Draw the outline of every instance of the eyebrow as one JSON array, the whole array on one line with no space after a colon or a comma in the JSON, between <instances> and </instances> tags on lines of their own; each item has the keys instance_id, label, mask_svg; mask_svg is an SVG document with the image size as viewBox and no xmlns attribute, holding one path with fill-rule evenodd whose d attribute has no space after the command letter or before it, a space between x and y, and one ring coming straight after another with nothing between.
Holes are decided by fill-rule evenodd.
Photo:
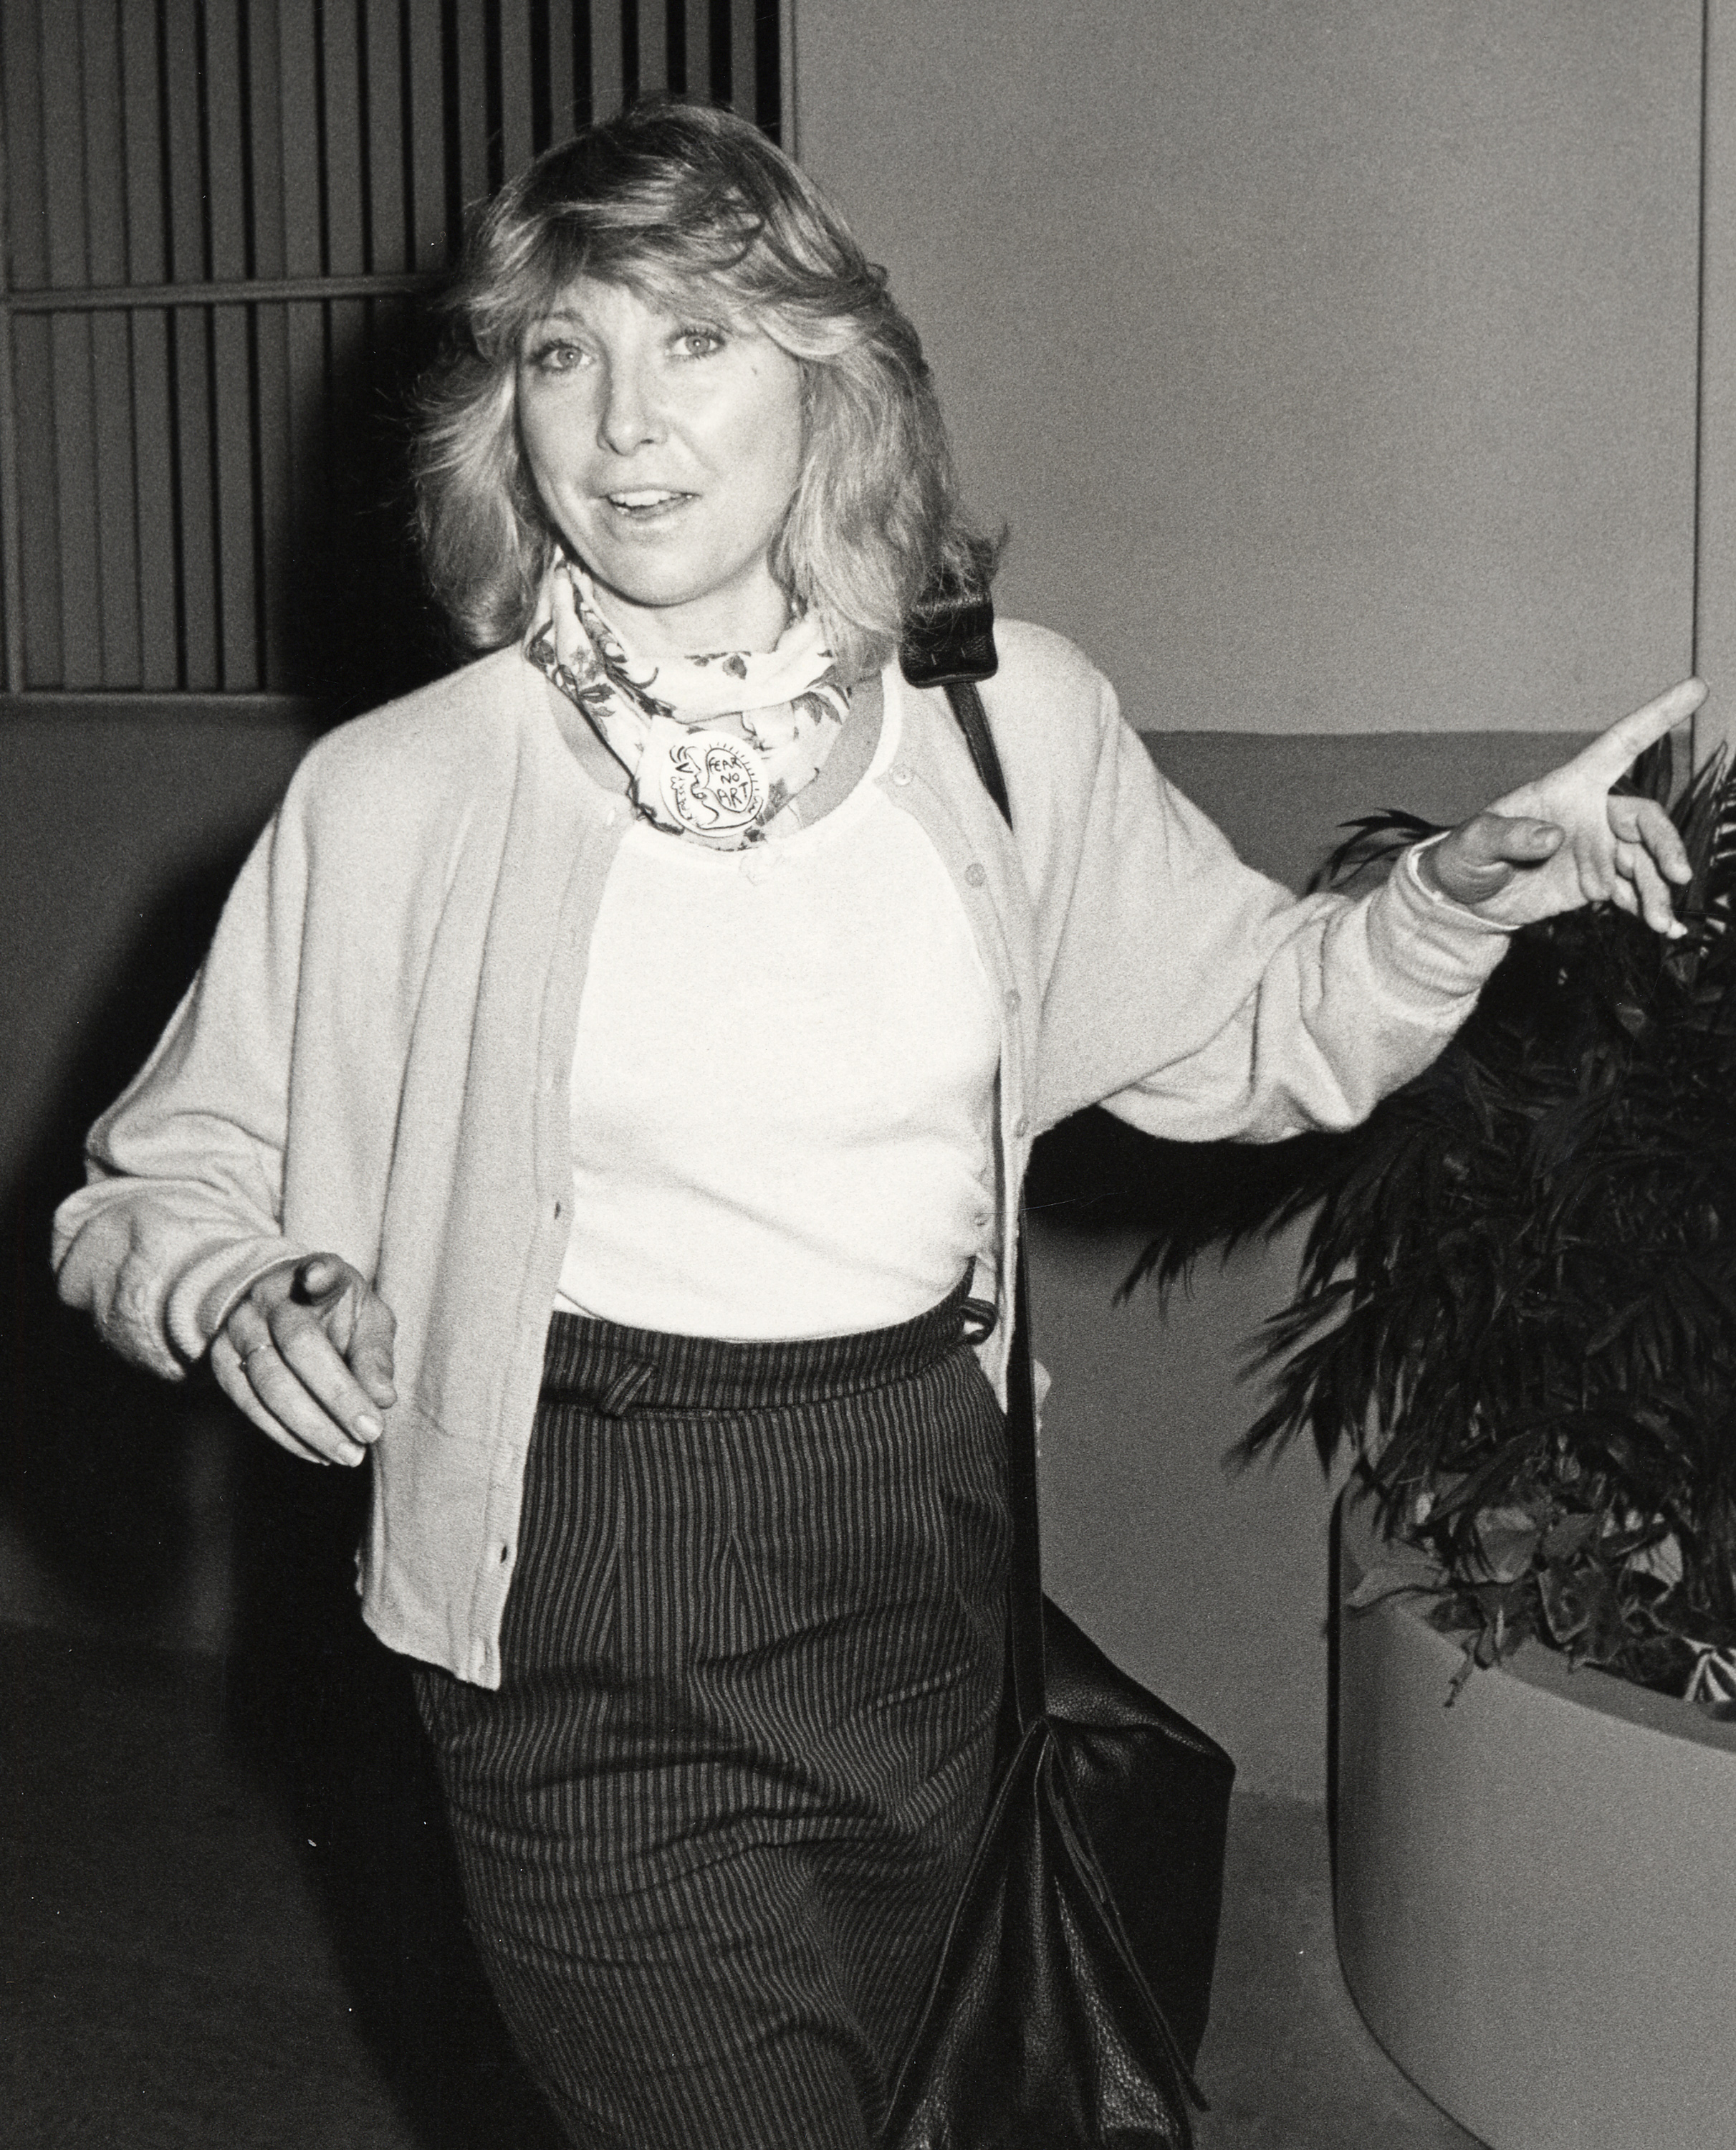
<instances>
[{"instance_id":1,"label":"eyebrow","mask_svg":"<svg viewBox=\"0 0 1736 2150\"><path fill-rule=\"evenodd\" d=\"M701 325L722 326L735 325L732 310L721 305L711 308L696 306L690 310L674 308L659 308L672 322L680 323L685 320ZM581 311L556 305L532 315L527 326L531 330L553 322L564 322L582 326L586 325L589 318Z\"/></svg>"}]
</instances>

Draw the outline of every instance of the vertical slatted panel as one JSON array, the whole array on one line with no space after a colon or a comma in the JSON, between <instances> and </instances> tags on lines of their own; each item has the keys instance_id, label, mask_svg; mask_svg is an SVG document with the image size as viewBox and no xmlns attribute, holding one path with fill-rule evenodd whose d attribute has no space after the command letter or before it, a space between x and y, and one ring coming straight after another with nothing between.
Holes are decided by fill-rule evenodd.
<instances>
[{"instance_id":1,"label":"vertical slatted panel","mask_svg":"<svg viewBox=\"0 0 1736 2150\"><path fill-rule=\"evenodd\" d=\"M284 307L290 437L289 481L286 518L286 599L294 621L302 619L309 551L317 543L326 519L327 471L326 322L325 307L317 302L294 301Z\"/></svg>"},{"instance_id":2,"label":"vertical slatted panel","mask_svg":"<svg viewBox=\"0 0 1736 2150\"><path fill-rule=\"evenodd\" d=\"M58 511L53 450L51 339L47 321L20 317L16 320L13 356L19 516L32 540L18 547L17 562L24 648L19 661L8 660L28 685L55 683L59 673L61 632ZM36 289L49 283L42 108L43 56L36 0L6 0L4 92L6 129L13 169L8 201L9 245L13 276L19 285Z\"/></svg>"},{"instance_id":3,"label":"vertical slatted panel","mask_svg":"<svg viewBox=\"0 0 1736 2150\"><path fill-rule=\"evenodd\" d=\"M91 326L98 551L90 608L99 628L99 675L104 685L136 687L141 683L138 527L136 517L130 337L123 315L97 315ZM81 0L86 132L88 274L98 285L120 285L127 280L126 166L117 0Z\"/></svg>"},{"instance_id":4,"label":"vertical slatted panel","mask_svg":"<svg viewBox=\"0 0 1736 2150\"><path fill-rule=\"evenodd\" d=\"M758 54L757 33L757 8L754 0L737 0L730 10L730 102L734 112L746 118L755 118L757 103Z\"/></svg>"},{"instance_id":5,"label":"vertical slatted panel","mask_svg":"<svg viewBox=\"0 0 1736 2150\"><path fill-rule=\"evenodd\" d=\"M442 265L457 237L452 214L582 120L669 86L751 109L765 63L752 0L0 0L7 261L15 288L41 292L143 284L391 274ZM394 304L318 298L91 309L73 303L14 317L10 351L17 499L5 537L23 617L22 653L28 684L239 691L302 683L293 622L312 620L306 567L385 510L390 481L370 427L403 376L404 309Z\"/></svg>"},{"instance_id":6,"label":"vertical slatted panel","mask_svg":"<svg viewBox=\"0 0 1736 2150\"><path fill-rule=\"evenodd\" d=\"M361 130L361 54L355 6L328 5L324 10L320 43L324 95L325 139L324 194L327 234L325 270L334 275L353 275L365 271L364 211L365 208Z\"/></svg>"},{"instance_id":7,"label":"vertical slatted panel","mask_svg":"<svg viewBox=\"0 0 1736 2150\"><path fill-rule=\"evenodd\" d=\"M250 234L255 275L261 278L279 278L289 273L286 238L285 131L285 106L290 98L282 71L283 36L278 0L249 0L247 91L252 170Z\"/></svg>"},{"instance_id":8,"label":"vertical slatted panel","mask_svg":"<svg viewBox=\"0 0 1736 2150\"><path fill-rule=\"evenodd\" d=\"M332 301L325 309L328 359L327 392L323 415L326 428L327 487L322 502L324 549L329 550L336 535L333 525L358 532L372 502L359 487L367 467L360 453L368 444L355 436L368 401L370 309L365 300ZM329 559L310 564L309 588L326 588Z\"/></svg>"},{"instance_id":9,"label":"vertical slatted panel","mask_svg":"<svg viewBox=\"0 0 1736 2150\"><path fill-rule=\"evenodd\" d=\"M312 0L278 0L279 78L281 119L281 205L284 274L292 277L312 276L321 273L319 133L318 56Z\"/></svg>"},{"instance_id":10,"label":"vertical slatted panel","mask_svg":"<svg viewBox=\"0 0 1736 2150\"><path fill-rule=\"evenodd\" d=\"M83 105L87 194L87 270L92 282L100 285L123 284L127 280L125 145L123 122L121 62L117 0L79 0L79 42L83 59Z\"/></svg>"},{"instance_id":11,"label":"vertical slatted panel","mask_svg":"<svg viewBox=\"0 0 1736 2150\"><path fill-rule=\"evenodd\" d=\"M318 303L296 302L283 308L289 450L288 495L284 512L284 598L290 618L299 617L302 593L294 579L325 521L326 451L325 333L324 310ZM321 273L319 59L313 0L279 0L285 274L294 278Z\"/></svg>"},{"instance_id":12,"label":"vertical slatted panel","mask_svg":"<svg viewBox=\"0 0 1736 2150\"><path fill-rule=\"evenodd\" d=\"M682 87L686 96L705 100L712 92L711 56L712 0L684 0L684 69Z\"/></svg>"},{"instance_id":13,"label":"vertical slatted panel","mask_svg":"<svg viewBox=\"0 0 1736 2150\"><path fill-rule=\"evenodd\" d=\"M42 60L38 0L4 0L0 11L0 34L4 34L0 76L8 146L7 236L13 285L20 289L38 288L48 282L46 207L43 197L43 151L40 97Z\"/></svg>"},{"instance_id":14,"label":"vertical slatted panel","mask_svg":"<svg viewBox=\"0 0 1736 2150\"><path fill-rule=\"evenodd\" d=\"M591 54L589 116L594 122L611 116L622 107L626 93L626 63L623 0L590 0L588 13Z\"/></svg>"},{"instance_id":15,"label":"vertical slatted panel","mask_svg":"<svg viewBox=\"0 0 1736 2150\"><path fill-rule=\"evenodd\" d=\"M101 640L96 591L98 553L91 322L81 315L56 315L50 319L53 443L58 519L62 679L68 688L94 687L101 684Z\"/></svg>"},{"instance_id":16,"label":"vertical slatted panel","mask_svg":"<svg viewBox=\"0 0 1736 2150\"><path fill-rule=\"evenodd\" d=\"M140 536L138 575L141 648L140 684L147 689L167 690L179 684L172 401L167 317L160 309L134 313L129 321L136 512ZM135 284L156 284L168 280L169 268L164 199L164 149L159 94L159 43L155 11L123 1L120 8L125 146L128 275Z\"/></svg>"},{"instance_id":17,"label":"vertical slatted panel","mask_svg":"<svg viewBox=\"0 0 1736 2150\"><path fill-rule=\"evenodd\" d=\"M222 305L210 309L209 341L213 373L220 674L225 689L250 691L259 685L257 563L254 458L254 423L249 357L249 324L244 308ZM246 167L242 134L247 115L238 8L230 1L204 8L207 188L211 276L217 281L240 281L248 275L248 203L239 182Z\"/></svg>"},{"instance_id":18,"label":"vertical slatted panel","mask_svg":"<svg viewBox=\"0 0 1736 2150\"><path fill-rule=\"evenodd\" d=\"M134 471L139 541L138 582L141 648L140 685L147 690L169 690L181 684L178 625L175 459L172 425L173 391L169 316L165 308L134 311L128 321L133 398Z\"/></svg>"},{"instance_id":19,"label":"vertical slatted panel","mask_svg":"<svg viewBox=\"0 0 1736 2150\"><path fill-rule=\"evenodd\" d=\"M23 587L18 547L20 521L18 411L11 315L0 311L0 620L3 620L3 683L9 691L23 685L25 664ZM3 153L9 117L5 109L10 53L15 49L16 28L8 18L17 0L0 0L0 280L4 278L12 250L13 220ZM13 65L11 78L15 89L18 75Z\"/></svg>"},{"instance_id":20,"label":"vertical slatted panel","mask_svg":"<svg viewBox=\"0 0 1736 2150\"><path fill-rule=\"evenodd\" d=\"M127 274L136 285L166 282L169 275L164 209L164 153L158 90L159 43L154 11L122 2L119 15L123 96Z\"/></svg>"},{"instance_id":21,"label":"vertical slatted panel","mask_svg":"<svg viewBox=\"0 0 1736 2150\"><path fill-rule=\"evenodd\" d=\"M796 154L793 103L786 103L785 68L782 45L782 26L787 20L793 23L794 0L756 0L757 121L776 141L784 145L793 155ZM789 139L785 143L785 119L789 120Z\"/></svg>"},{"instance_id":22,"label":"vertical slatted panel","mask_svg":"<svg viewBox=\"0 0 1736 2150\"><path fill-rule=\"evenodd\" d=\"M167 269L171 278L183 281L201 280L210 274L205 240L198 0L163 0L164 48L161 62L165 97L164 123L168 151L169 247Z\"/></svg>"},{"instance_id":23,"label":"vertical slatted panel","mask_svg":"<svg viewBox=\"0 0 1736 2150\"><path fill-rule=\"evenodd\" d=\"M236 8L232 4L208 6L204 10L203 65L205 119L204 174L209 233L209 275L215 281L237 281L248 275L248 204L240 184L245 164L243 145L244 124L248 118Z\"/></svg>"},{"instance_id":24,"label":"vertical slatted panel","mask_svg":"<svg viewBox=\"0 0 1736 2150\"><path fill-rule=\"evenodd\" d=\"M175 426L181 684L191 691L215 690L221 686L213 429L210 320L205 310L183 309L168 313L169 345Z\"/></svg>"},{"instance_id":25,"label":"vertical slatted panel","mask_svg":"<svg viewBox=\"0 0 1736 2150\"><path fill-rule=\"evenodd\" d=\"M499 47L501 176L509 176L521 169L534 154L532 31L531 0L501 0Z\"/></svg>"},{"instance_id":26,"label":"vertical slatted panel","mask_svg":"<svg viewBox=\"0 0 1736 2150\"><path fill-rule=\"evenodd\" d=\"M177 489L181 684L191 689L215 689L220 684L209 339L208 320L197 311L171 314L169 326ZM194 0L164 0L162 75L166 89L165 132L168 149L169 273L179 280L202 280L210 274L206 236L198 7Z\"/></svg>"},{"instance_id":27,"label":"vertical slatted panel","mask_svg":"<svg viewBox=\"0 0 1736 2150\"><path fill-rule=\"evenodd\" d=\"M370 225L366 265L372 273L397 274L410 267L405 194L403 82L400 42L400 18L396 0L366 0L365 76L366 88L366 164L369 178Z\"/></svg>"},{"instance_id":28,"label":"vertical slatted panel","mask_svg":"<svg viewBox=\"0 0 1736 2150\"><path fill-rule=\"evenodd\" d=\"M13 324L21 525L31 537L19 546L25 647L25 685L50 687L62 684L60 581L58 538L58 522L52 388L53 371L51 321L42 316L18 316Z\"/></svg>"},{"instance_id":29,"label":"vertical slatted panel","mask_svg":"<svg viewBox=\"0 0 1736 2150\"><path fill-rule=\"evenodd\" d=\"M581 78L579 73L578 23L576 19L574 0L548 0L548 73L550 109L550 142L557 144L569 138L581 122L577 100ZM578 15L584 13L583 0L579 0Z\"/></svg>"},{"instance_id":30,"label":"vertical slatted panel","mask_svg":"<svg viewBox=\"0 0 1736 2150\"><path fill-rule=\"evenodd\" d=\"M18 530L2 532L19 614L13 624L21 646L7 651L8 678L28 687L59 683L60 626L58 517L53 446L50 342L47 322L19 315L14 318L11 351L0 353L0 363L9 364ZM4 0L0 8L0 84L8 164L6 250L13 280L21 288L38 288L48 282L41 104L42 56L37 0Z\"/></svg>"},{"instance_id":31,"label":"vertical slatted panel","mask_svg":"<svg viewBox=\"0 0 1736 2150\"><path fill-rule=\"evenodd\" d=\"M291 614L287 568L289 542L291 441L286 312L281 305L260 305L251 309L259 543L259 677L268 689L280 686L288 676L287 645ZM249 11L248 88L253 177L251 233L255 272L262 279L287 274L281 28L277 0L252 0Z\"/></svg>"},{"instance_id":32,"label":"vertical slatted panel","mask_svg":"<svg viewBox=\"0 0 1736 2150\"><path fill-rule=\"evenodd\" d=\"M90 325L87 317L54 315L51 328L63 676L71 688L96 685L101 679L100 628L93 589L98 561L98 517ZM43 134L53 151L46 159L49 282L58 287L77 287L88 280L84 175L82 68L78 38L45 23L42 80Z\"/></svg>"},{"instance_id":33,"label":"vertical slatted panel","mask_svg":"<svg viewBox=\"0 0 1736 2150\"><path fill-rule=\"evenodd\" d=\"M641 96L661 92L669 87L667 18L665 0L637 0L637 14L638 64L635 87Z\"/></svg>"},{"instance_id":34,"label":"vertical slatted panel","mask_svg":"<svg viewBox=\"0 0 1736 2150\"><path fill-rule=\"evenodd\" d=\"M412 266L425 272L436 271L445 261L447 249L442 30L439 11L430 5L410 4L406 18L410 43L409 128L411 161Z\"/></svg>"},{"instance_id":35,"label":"vertical slatted panel","mask_svg":"<svg viewBox=\"0 0 1736 2150\"><path fill-rule=\"evenodd\" d=\"M43 129L47 149L45 167L48 283L58 287L77 287L87 281L83 171L83 79L78 35L63 23L43 40L40 55Z\"/></svg>"},{"instance_id":36,"label":"vertical slatted panel","mask_svg":"<svg viewBox=\"0 0 1736 2150\"><path fill-rule=\"evenodd\" d=\"M486 10L471 0L452 9L448 61L454 92L448 109L455 111L458 135L456 148L457 212L460 223L489 190L486 23Z\"/></svg>"}]
</instances>

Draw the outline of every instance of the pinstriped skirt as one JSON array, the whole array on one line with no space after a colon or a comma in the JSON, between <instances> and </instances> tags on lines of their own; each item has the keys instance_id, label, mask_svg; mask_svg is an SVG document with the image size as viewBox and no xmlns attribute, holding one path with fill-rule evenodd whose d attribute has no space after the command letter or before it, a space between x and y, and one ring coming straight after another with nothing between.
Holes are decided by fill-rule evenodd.
<instances>
[{"instance_id":1,"label":"pinstriped skirt","mask_svg":"<svg viewBox=\"0 0 1736 2150\"><path fill-rule=\"evenodd\" d=\"M990 1791L1004 1660L1007 1524L1003 1419L963 1332L963 1292L899 1327L810 1342L732 1345L554 1316L495 1693L419 1666L417 1697L436 1753L475 1936L513 2036L573 2143L636 2150L865 2150L929 1978Z\"/></svg>"}]
</instances>

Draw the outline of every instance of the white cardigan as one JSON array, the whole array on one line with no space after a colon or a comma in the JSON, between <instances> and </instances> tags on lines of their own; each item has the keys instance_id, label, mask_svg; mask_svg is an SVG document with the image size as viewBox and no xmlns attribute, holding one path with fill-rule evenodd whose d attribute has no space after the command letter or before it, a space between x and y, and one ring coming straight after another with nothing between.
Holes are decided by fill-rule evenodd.
<instances>
[{"instance_id":1,"label":"white cardigan","mask_svg":"<svg viewBox=\"0 0 1736 2150\"><path fill-rule=\"evenodd\" d=\"M264 1268L302 1251L335 1250L371 1279L397 1317L397 1404L375 1450L373 1515L361 1564L365 1618L390 1646L493 1686L544 1341L571 1220L568 1079L591 928L628 809L586 775L560 736L538 674L511 649L331 734L309 753L234 888L205 964L146 1067L90 1135L88 1186L62 1205L54 1239L61 1289L125 1355L173 1378L201 1355L238 1293ZM879 782L924 827L954 880L1001 1008L999 1295L1010 1305L1011 1215L1036 1132L1094 1101L1158 1135L1272 1140L1305 1128L1349 1125L1431 1060L1467 1012L1506 944L1502 932L1396 874L1371 897L1297 899L1240 864L1215 828L1161 780L1105 682L1067 642L1034 626L1001 623L1002 669L984 695L1010 790L1016 839L981 789L943 695L885 681L902 704L903 744ZM1002 1385L1007 1324L984 1347L989 1373Z\"/></svg>"}]
</instances>

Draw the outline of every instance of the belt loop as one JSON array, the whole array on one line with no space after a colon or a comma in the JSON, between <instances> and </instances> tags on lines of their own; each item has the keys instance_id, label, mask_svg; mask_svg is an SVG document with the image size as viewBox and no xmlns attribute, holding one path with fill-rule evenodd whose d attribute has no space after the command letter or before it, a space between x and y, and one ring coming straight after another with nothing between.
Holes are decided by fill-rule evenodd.
<instances>
[{"instance_id":1,"label":"belt loop","mask_svg":"<svg viewBox=\"0 0 1736 2150\"><path fill-rule=\"evenodd\" d=\"M626 1365L598 1397L595 1408L602 1415L616 1418L624 1416L652 1380L654 1368L645 1360L633 1360Z\"/></svg>"}]
</instances>

